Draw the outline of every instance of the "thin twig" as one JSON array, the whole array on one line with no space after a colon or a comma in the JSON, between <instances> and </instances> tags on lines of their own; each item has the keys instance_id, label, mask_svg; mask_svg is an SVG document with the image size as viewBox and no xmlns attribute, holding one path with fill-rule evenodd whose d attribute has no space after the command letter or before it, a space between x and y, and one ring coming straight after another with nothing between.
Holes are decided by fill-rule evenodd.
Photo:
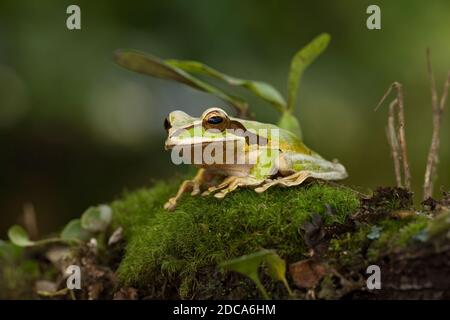
<instances>
[{"instance_id":1,"label":"thin twig","mask_svg":"<svg viewBox=\"0 0 450 320\"><path fill-rule=\"evenodd\" d=\"M440 131L442 119L442 115L446 104L450 82L450 70L445 82L441 98L438 104L438 96L433 72L431 63L430 50L427 48L427 68L430 84L433 118L433 129L431 143L428 155L424 179L423 192L423 200L427 199L432 196L433 192L434 182L436 175L437 167L439 160L440 136Z\"/></svg>"},{"instance_id":2,"label":"thin twig","mask_svg":"<svg viewBox=\"0 0 450 320\"><path fill-rule=\"evenodd\" d=\"M403 93L403 89L401 84L397 82L394 83L397 89L398 111L398 135L399 143L401 151L401 157L403 162L403 166L404 182L405 188L410 189L411 187L411 178L407 153L406 139L404 127L405 125L404 112Z\"/></svg>"},{"instance_id":3,"label":"thin twig","mask_svg":"<svg viewBox=\"0 0 450 320\"><path fill-rule=\"evenodd\" d=\"M399 146L396 134L395 127L395 117L394 110L397 103L397 98L391 102L389 108L388 117L387 136L389 144L391 148L392 158L393 158L396 180L398 187L402 187L402 180L400 163Z\"/></svg>"},{"instance_id":4,"label":"thin twig","mask_svg":"<svg viewBox=\"0 0 450 320\"><path fill-rule=\"evenodd\" d=\"M385 93L382 97L377 105L374 109L374 111L377 111L378 109L383 103L387 97L391 92L394 86L394 82L393 84L391 84Z\"/></svg>"},{"instance_id":5,"label":"thin twig","mask_svg":"<svg viewBox=\"0 0 450 320\"><path fill-rule=\"evenodd\" d=\"M390 105L389 109L388 124L388 141L391 147L392 155L394 163L394 167L396 176L397 186L410 189L411 178L407 153L406 139L404 127L405 125L404 113L403 92L402 85L395 81L388 89L379 102L375 109L375 112L385 100L394 88L397 90L397 97ZM394 109L397 105L398 112L397 113L398 123L397 132L395 129L395 118ZM400 163L402 164L403 170L403 184L402 181Z\"/></svg>"}]
</instances>

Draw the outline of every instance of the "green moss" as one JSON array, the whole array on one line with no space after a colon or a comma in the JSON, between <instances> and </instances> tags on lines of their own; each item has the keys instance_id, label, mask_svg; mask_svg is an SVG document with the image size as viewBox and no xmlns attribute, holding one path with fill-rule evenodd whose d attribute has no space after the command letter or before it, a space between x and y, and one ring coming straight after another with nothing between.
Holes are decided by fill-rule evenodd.
<instances>
[{"instance_id":1,"label":"green moss","mask_svg":"<svg viewBox=\"0 0 450 320\"><path fill-rule=\"evenodd\" d=\"M438 214L436 216L430 223L427 227L425 231L426 231L427 237L432 238L437 237L443 234L446 234L450 228L450 212L448 208L444 209Z\"/></svg>"},{"instance_id":2,"label":"green moss","mask_svg":"<svg viewBox=\"0 0 450 320\"><path fill-rule=\"evenodd\" d=\"M401 219L395 219L388 217L378 222L374 225L361 225L356 232L348 233L330 241L329 248L330 255L337 257L338 264L342 266L366 265L369 262L373 262L380 258L381 255L395 250L404 248L410 244L417 235L427 227L429 220L425 215L418 215L412 217ZM370 234L374 226L380 227L379 236L374 239L369 239L368 235Z\"/></svg>"},{"instance_id":3,"label":"green moss","mask_svg":"<svg viewBox=\"0 0 450 320\"><path fill-rule=\"evenodd\" d=\"M352 233L348 232L337 238L330 241L329 246L329 255L332 260L339 265L343 266L347 266L358 265L364 262L364 251L370 241L367 236L370 231L370 226L361 226L356 232Z\"/></svg>"},{"instance_id":4,"label":"green moss","mask_svg":"<svg viewBox=\"0 0 450 320\"><path fill-rule=\"evenodd\" d=\"M140 228L151 220L157 211L161 211L162 206L168 198L169 193L173 195L176 191L175 183L168 184L161 182L157 182L152 188L146 189L142 189L132 192L125 193L121 200L116 201L111 205L114 213L114 218L113 223L117 226L123 226L125 236L134 234L135 230Z\"/></svg>"},{"instance_id":5,"label":"green moss","mask_svg":"<svg viewBox=\"0 0 450 320\"><path fill-rule=\"evenodd\" d=\"M381 254L386 253L386 250L392 251L397 249L401 249L410 244L414 237L427 227L429 219L425 216L421 215L419 216L411 217L406 219L392 220L387 219L379 223L379 225L382 229L379 238L373 241L368 249L367 254L369 261L375 261Z\"/></svg>"},{"instance_id":6,"label":"green moss","mask_svg":"<svg viewBox=\"0 0 450 320\"><path fill-rule=\"evenodd\" d=\"M119 279L126 285L141 286L145 283L150 291L158 291L175 289L182 298L190 297L194 288L209 286L207 277L202 275L202 271L208 268L215 268L220 262L256 251L262 248L275 249L280 256L292 262L302 258L305 247L298 230L300 224L306 221L313 212L321 214L325 223L342 222L348 214L353 213L359 203L357 196L349 189L331 186L325 183L314 183L304 186L292 188L273 188L262 194L258 194L251 190L244 189L232 193L221 201L213 197L193 197L186 195L174 212L170 213L162 209L162 205L176 190L178 183L158 183L153 188L141 190L127 195L123 199L112 203L115 223L123 226L127 243L125 255L118 270ZM333 208L334 215L324 214L327 204Z\"/></svg>"}]
</instances>

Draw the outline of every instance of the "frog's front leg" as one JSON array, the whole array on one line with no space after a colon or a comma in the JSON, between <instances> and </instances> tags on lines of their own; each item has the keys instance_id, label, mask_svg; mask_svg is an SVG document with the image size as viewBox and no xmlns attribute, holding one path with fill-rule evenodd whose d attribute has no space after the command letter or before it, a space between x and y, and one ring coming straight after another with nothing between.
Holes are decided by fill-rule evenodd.
<instances>
[{"instance_id":1,"label":"frog's front leg","mask_svg":"<svg viewBox=\"0 0 450 320\"><path fill-rule=\"evenodd\" d=\"M192 180L187 180L183 181L178 190L177 194L173 197L168 200L164 205L164 209L171 211L175 209L178 199L186 192L192 191L190 195L194 196L200 193L200 189L201 185L205 182L206 173L205 169L201 168Z\"/></svg>"},{"instance_id":2,"label":"frog's front leg","mask_svg":"<svg viewBox=\"0 0 450 320\"><path fill-rule=\"evenodd\" d=\"M242 177L238 176L230 176L225 178L223 182L216 186L211 187L201 195L208 195L215 192L217 192L213 195L217 198L223 198L229 193L233 191L239 187L247 187L260 185L264 180L259 179L249 176Z\"/></svg>"}]
</instances>

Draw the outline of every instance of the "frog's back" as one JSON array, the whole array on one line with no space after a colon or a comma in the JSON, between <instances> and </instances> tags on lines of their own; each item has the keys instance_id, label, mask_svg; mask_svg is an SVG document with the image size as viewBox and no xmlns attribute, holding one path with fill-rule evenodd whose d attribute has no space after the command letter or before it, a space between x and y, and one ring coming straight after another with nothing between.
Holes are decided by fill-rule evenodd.
<instances>
[{"instance_id":1,"label":"frog's back","mask_svg":"<svg viewBox=\"0 0 450 320\"><path fill-rule=\"evenodd\" d=\"M315 153L307 147L295 134L287 130L279 128L278 126L271 124L248 120L238 120L249 130L255 130L260 136L264 138L271 139L271 136L274 132L270 130L278 130L280 150L283 152L289 152L306 154L311 155Z\"/></svg>"}]
</instances>

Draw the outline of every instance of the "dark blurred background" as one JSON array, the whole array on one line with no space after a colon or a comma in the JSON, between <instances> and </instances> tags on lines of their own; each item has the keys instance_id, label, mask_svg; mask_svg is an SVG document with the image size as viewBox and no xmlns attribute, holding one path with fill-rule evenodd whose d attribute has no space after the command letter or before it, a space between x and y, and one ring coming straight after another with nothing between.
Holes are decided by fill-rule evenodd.
<instances>
[{"instance_id":1,"label":"dark blurred background","mask_svg":"<svg viewBox=\"0 0 450 320\"><path fill-rule=\"evenodd\" d=\"M1 0L0 5L0 238L4 238L8 226L19 221L25 204L33 204L41 233L54 231L72 218L80 215L88 206L111 201L127 190L150 185L153 180L169 177L186 169L171 165L170 154L163 151L164 133L162 122L168 112L177 108L198 116L207 106L224 104L212 97L177 84L131 73L113 64L112 53L116 48L134 48L166 58L193 59L202 61L232 75L271 82L285 94L289 60L297 50L319 33L328 32L333 36L329 48L306 72L301 85L297 113L301 121L306 143L327 158L338 158L351 173L347 183L368 190L378 185L393 185L395 181L385 131L387 105L374 113L374 108L389 85L396 80L405 86L406 126L414 189L420 196L426 159L431 135L431 107L425 60L425 49L430 46L439 91L450 66L450 1L436 1L231 1L17 1ZM442 130L442 149L436 195L440 186L450 187L449 112L447 107ZM248 101L258 120L275 122L278 115L272 108L238 90ZM82 31L69 31L66 27L66 7L77 3L81 8ZM382 30L366 29L366 8L370 3L381 6Z\"/></svg>"}]
</instances>

